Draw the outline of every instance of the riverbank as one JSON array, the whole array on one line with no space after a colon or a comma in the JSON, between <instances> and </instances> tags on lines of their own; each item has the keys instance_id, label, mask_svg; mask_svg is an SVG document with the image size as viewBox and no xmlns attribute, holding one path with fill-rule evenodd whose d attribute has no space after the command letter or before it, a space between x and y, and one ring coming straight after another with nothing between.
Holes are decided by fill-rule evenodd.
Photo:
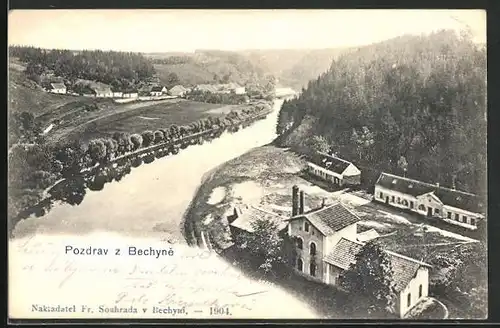
<instances>
[{"instance_id":1,"label":"riverbank","mask_svg":"<svg viewBox=\"0 0 500 328\"><path fill-rule=\"evenodd\" d=\"M52 207L56 201L62 201L74 205L80 204L83 200L87 188L95 191L102 190L105 184L114 180L118 181L131 172L132 167L137 167L143 164L148 164L159 158L171 155L178 154L180 150L196 144L201 144L207 141L211 141L221 136L224 132L235 133L240 129L245 128L257 121L264 119L272 112L272 107L255 107L258 111L247 110L238 115L233 115L228 124L220 125L188 135L143 147L112 158L107 157L92 166L83 168L71 177L57 180L51 187L45 189L41 200L36 204L20 211L18 215L9 220L9 232L13 229L17 222L34 214L39 217L45 215Z\"/></svg>"}]
</instances>

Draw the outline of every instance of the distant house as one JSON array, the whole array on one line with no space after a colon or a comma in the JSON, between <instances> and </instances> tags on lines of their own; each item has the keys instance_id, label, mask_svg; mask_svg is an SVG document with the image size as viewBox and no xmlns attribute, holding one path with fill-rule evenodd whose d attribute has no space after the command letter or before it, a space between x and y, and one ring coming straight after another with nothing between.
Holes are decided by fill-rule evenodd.
<instances>
[{"instance_id":1,"label":"distant house","mask_svg":"<svg viewBox=\"0 0 500 328\"><path fill-rule=\"evenodd\" d=\"M219 89L220 88L216 85L206 84L202 84L195 86L195 90L203 92L218 93Z\"/></svg>"},{"instance_id":2,"label":"distant house","mask_svg":"<svg viewBox=\"0 0 500 328\"><path fill-rule=\"evenodd\" d=\"M91 85L90 88L93 92L95 97L102 98L109 98L113 97L113 92L109 86L101 85Z\"/></svg>"},{"instance_id":3,"label":"distant house","mask_svg":"<svg viewBox=\"0 0 500 328\"><path fill-rule=\"evenodd\" d=\"M47 88L48 91L52 93L61 94L65 94L67 93L67 89L64 83L48 83Z\"/></svg>"},{"instance_id":4,"label":"distant house","mask_svg":"<svg viewBox=\"0 0 500 328\"><path fill-rule=\"evenodd\" d=\"M285 233L287 225L286 219L278 215L260 208L253 206L244 206L242 207L235 207L232 215L228 217L228 221L232 237L236 238L237 235L242 234L253 233L254 231L252 225L255 222L259 219L264 219L269 220L275 222L278 227L279 233Z\"/></svg>"},{"instance_id":5,"label":"distant house","mask_svg":"<svg viewBox=\"0 0 500 328\"><path fill-rule=\"evenodd\" d=\"M307 164L307 171L311 174L322 179L340 186L347 185L359 185L361 178L361 171L354 165L352 163L345 160L322 153L317 153L309 157Z\"/></svg>"},{"instance_id":6,"label":"distant house","mask_svg":"<svg viewBox=\"0 0 500 328\"><path fill-rule=\"evenodd\" d=\"M245 87L243 87L236 83L230 83L229 85L229 89L233 92L238 95L241 95L246 93Z\"/></svg>"},{"instance_id":7,"label":"distant house","mask_svg":"<svg viewBox=\"0 0 500 328\"><path fill-rule=\"evenodd\" d=\"M115 90L112 90L113 94L113 96L112 94L113 98L119 98L123 97L123 92Z\"/></svg>"},{"instance_id":8,"label":"distant house","mask_svg":"<svg viewBox=\"0 0 500 328\"><path fill-rule=\"evenodd\" d=\"M479 220L485 219L485 214L486 207L478 197L471 193L443 187L438 184L433 184L394 175L387 173L382 173L375 184L374 200L385 203L391 206L412 211L425 216L440 218L450 223L460 225L469 228L475 229Z\"/></svg>"},{"instance_id":9,"label":"distant house","mask_svg":"<svg viewBox=\"0 0 500 328\"><path fill-rule=\"evenodd\" d=\"M184 97L188 91L188 89L181 85L177 85L173 87L167 92L172 96L181 97Z\"/></svg>"},{"instance_id":10,"label":"distant house","mask_svg":"<svg viewBox=\"0 0 500 328\"><path fill-rule=\"evenodd\" d=\"M155 86L151 88L150 95L153 96L160 96L165 93L167 93L167 88L163 86Z\"/></svg>"},{"instance_id":11,"label":"distant house","mask_svg":"<svg viewBox=\"0 0 500 328\"><path fill-rule=\"evenodd\" d=\"M122 95L124 99L125 98L138 98L139 95L137 90L125 90Z\"/></svg>"},{"instance_id":12,"label":"distant house","mask_svg":"<svg viewBox=\"0 0 500 328\"><path fill-rule=\"evenodd\" d=\"M392 281L396 294L396 312L401 318L421 300L428 296L429 276L429 269L432 267L428 264L390 251L384 251L388 256L392 271ZM340 274L344 271L349 269L350 265L355 263L356 256L361 250L364 244L342 237L324 259L327 264L327 270L326 283L336 285Z\"/></svg>"}]
</instances>

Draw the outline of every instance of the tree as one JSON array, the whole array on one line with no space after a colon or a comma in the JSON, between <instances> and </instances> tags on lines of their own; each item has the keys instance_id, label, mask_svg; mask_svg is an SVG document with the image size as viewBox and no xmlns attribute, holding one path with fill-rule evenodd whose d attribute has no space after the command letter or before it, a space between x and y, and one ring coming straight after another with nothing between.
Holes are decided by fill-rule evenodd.
<instances>
[{"instance_id":1,"label":"tree","mask_svg":"<svg viewBox=\"0 0 500 328\"><path fill-rule=\"evenodd\" d=\"M330 150L330 146L327 140L322 136L313 135L309 142L309 148L314 152L319 152L328 153Z\"/></svg>"},{"instance_id":2,"label":"tree","mask_svg":"<svg viewBox=\"0 0 500 328\"><path fill-rule=\"evenodd\" d=\"M170 87L172 87L180 83L180 80L177 74L173 72L172 72L168 74L167 79L167 85Z\"/></svg>"},{"instance_id":3,"label":"tree","mask_svg":"<svg viewBox=\"0 0 500 328\"><path fill-rule=\"evenodd\" d=\"M267 273L272 271L277 268L278 265L286 262L284 239L280 237L277 224L273 221L262 218L250 223L254 233L247 233L237 234L235 242L238 248L247 250L254 256L255 264L259 269Z\"/></svg>"},{"instance_id":4,"label":"tree","mask_svg":"<svg viewBox=\"0 0 500 328\"><path fill-rule=\"evenodd\" d=\"M403 156L401 156L397 164L399 168L403 171L404 175L405 176L406 176L407 168L408 168L408 164L405 157Z\"/></svg>"},{"instance_id":5,"label":"tree","mask_svg":"<svg viewBox=\"0 0 500 328\"><path fill-rule=\"evenodd\" d=\"M142 133L143 147L147 147L151 145L154 139L154 135L152 131L146 131Z\"/></svg>"},{"instance_id":6,"label":"tree","mask_svg":"<svg viewBox=\"0 0 500 328\"><path fill-rule=\"evenodd\" d=\"M142 146L143 140L141 135L137 134L132 134L130 137L130 142L131 142L133 146L133 150L137 150L138 149Z\"/></svg>"},{"instance_id":7,"label":"tree","mask_svg":"<svg viewBox=\"0 0 500 328\"><path fill-rule=\"evenodd\" d=\"M91 164L102 163L106 160L106 146L103 140L102 139L98 139L96 140L92 140L89 142L88 149L87 151L93 163Z\"/></svg>"},{"instance_id":8,"label":"tree","mask_svg":"<svg viewBox=\"0 0 500 328\"><path fill-rule=\"evenodd\" d=\"M356 304L350 304L355 312L361 311L375 316L386 315L394 310L395 303L395 294L392 282L392 272L390 260L387 254L374 242L365 244L355 257L355 263L351 264L348 270L342 272L339 278L340 284L349 294L352 297L356 297Z\"/></svg>"},{"instance_id":9,"label":"tree","mask_svg":"<svg viewBox=\"0 0 500 328\"><path fill-rule=\"evenodd\" d=\"M157 144L158 144L164 141L164 135L162 131L158 130L154 132L154 143Z\"/></svg>"}]
</instances>

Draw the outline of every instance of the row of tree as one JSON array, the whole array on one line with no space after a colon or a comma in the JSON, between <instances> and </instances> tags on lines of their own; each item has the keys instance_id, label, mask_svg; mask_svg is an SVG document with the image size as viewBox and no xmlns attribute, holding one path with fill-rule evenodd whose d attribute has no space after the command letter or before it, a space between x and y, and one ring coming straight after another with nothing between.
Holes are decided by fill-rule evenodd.
<instances>
[{"instance_id":1,"label":"row of tree","mask_svg":"<svg viewBox=\"0 0 500 328\"><path fill-rule=\"evenodd\" d=\"M249 99L247 95L235 94L234 92L228 93L214 93L206 91L194 90L185 96L190 100L201 102L219 104L235 105L242 104L246 103Z\"/></svg>"},{"instance_id":2,"label":"row of tree","mask_svg":"<svg viewBox=\"0 0 500 328\"><path fill-rule=\"evenodd\" d=\"M27 63L26 74L33 80L40 82L40 76L48 73L52 73L56 76L64 78L71 86L77 79L96 81L108 84L121 89L129 88L140 81L143 81L153 76L155 72L152 62L138 53L94 50L90 51L86 50L78 51L51 49L51 50L32 47L16 46L12 46L8 48L10 56L19 58L20 61Z\"/></svg>"},{"instance_id":3,"label":"row of tree","mask_svg":"<svg viewBox=\"0 0 500 328\"><path fill-rule=\"evenodd\" d=\"M232 131L232 127L255 117L266 110L267 106L262 105L238 110L234 110L221 117L208 117L186 125L172 125L168 128L132 134L121 132L116 132L109 138L100 138L90 141L86 146L77 141L66 142L62 144L35 143L31 144L17 143L11 147L8 160L9 180L8 209L10 218L16 217L28 209L34 207L47 197L46 191L58 181L64 179L51 193L59 200L66 201L72 204L78 204L83 198L81 190L87 186L86 175L81 171L96 166L105 166L120 156L129 154L151 146L164 144L168 145L198 133L210 131L214 132L200 138L209 138L216 137L223 131L228 130ZM160 149L156 155L152 154L147 155L143 162L153 161L155 155L164 156L168 153L176 153L178 148ZM202 140L199 138L188 141L179 141L182 149L193 143L198 143ZM119 160L119 167L131 165L135 162L133 158L126 158L123 162Z\"/></svg>"},{"instance_id":4,"label":"row of tree","mask_svg":"<svg viewBox=\"0 0 500 328\"><path fill-rule=\"evenodd\" d=\"M361 48L356 51L343 54L333 62L329 70L315 80L311 81L298 98L285 102L280 113L277 128L283 144L302 149L308 149L315 136L321 136L329 149L352 161L391 172L400 172L398 162L403 155L407 163L407 175L417 179L451 186L454 179L458 188L484 194L486 185L486 50L472 42L468 34L457 36L454 31L440 31L427 36L405 36ZM307 135L291 137L303 130ZM295 129L303 123L304 129Z\"/></svg>"}]
</instances>

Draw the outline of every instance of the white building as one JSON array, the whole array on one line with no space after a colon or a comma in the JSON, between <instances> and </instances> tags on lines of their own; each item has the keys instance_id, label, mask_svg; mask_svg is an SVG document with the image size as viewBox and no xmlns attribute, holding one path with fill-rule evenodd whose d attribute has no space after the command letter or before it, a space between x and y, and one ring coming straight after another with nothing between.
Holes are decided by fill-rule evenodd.
<instances>
[{"instance_id":1,"label":"white building","mask_svg":"<svg viewBox=\"0 0 500 328\"><path fill-rule=\"evenodd\" d=\"M375 185L374 200L385 203L391 206L407 210L426 216L438 218L453 224L460 225L471 229L475 229L479 220L485 219L485 205L476 195L462 191L443 187L438 184L431 184L382 172Z\"/></svg>"},{"instance_id":2,"label":"white building","mask_svg":"<svg viewBox=\"0 0 500 328\"><path fill-rule=\"evenodd\" d=\"M167 88L163 86L153 86L150 92L151 97L152 96L160 96L167 93Z\"/></svg>"},{"instance_id":3,"label":"white building","mask_svg":"<svg viewBox=\"0 0 500 328\"><path fill-rule=\"evenodd\" d=\"M48 91L52 93L61 94L65 94L67 93L67 89L64 83L50 83L48 86Z\"/></svg>"},{"instance_id":4,"label":"white building","mask_svg":"<svg viewBox=\"0 0 500 328\"><path fill-rule=\"evenodd\" d=\"M172 96L181 97L185 96L188 91L184 86L180 85L177 85L173 87L167 92Z\"/></svg>"},{"instance_id":5,"label":"white building","mask_svg":"<svg viewBox=\"0 0 500 328\"><path fill-rule=\"evenodd\" d=\"M322 153L318 153L309 157L307 164L307 171L311 174L324 180L339 186L348 185L359 185L361 178L361 171L352 163L342 159Z\"/></svg>"}]
</instances>

